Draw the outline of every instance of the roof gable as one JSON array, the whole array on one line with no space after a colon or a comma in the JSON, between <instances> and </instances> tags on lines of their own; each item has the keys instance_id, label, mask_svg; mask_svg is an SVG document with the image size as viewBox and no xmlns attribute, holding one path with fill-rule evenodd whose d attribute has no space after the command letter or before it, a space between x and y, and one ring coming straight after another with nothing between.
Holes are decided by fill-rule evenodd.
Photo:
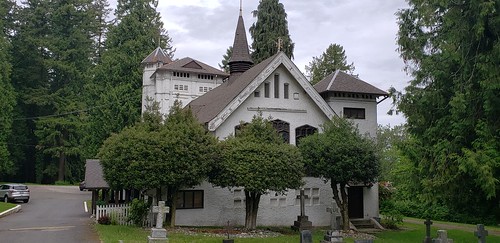
<instances>
[{"instance_id":1,"label":"roof gable","mask_svg":"<svg viewBox=\"0 0 500 243\"><path fill-rule=\"evenodd\" d=\"M215 131L230 115L234 111L270 76L280 65L283 65L314 102L330 120L335 114L328 104L324 100L314 89L308 81L291 60L282 52L281 52L258 64L246 72L236 77L232 76L229 80L213 90L194 100L189 105L199 121L207 125L208 130Z\"/></svg>"},{"instance_id":2,"label":"roof gable","mask_svg":"<svg viewBox=\"0 0 500 243\"><path fill-rule=\"evenodd\" d=\"M152 63L156 63L160 62L164 64L167 64L173 61L171 59L168 55L162 48L158 47L154 50L154 51L147 56L141 63L143 64Z\"/></svg>"},{"instance_id":3,"label":"roof gable","mask_svg":"<svg viewBox=\"0 0 500 243\"><path fill-rule=\"evenodd\" d=\"M227 77L230 75L202 62L189 57L186 57L181 59L174 61L159 68L158 70L164 70L184 72L189 72L205 74L210 74L217 75L223 77Z\"/></svg>"},{"instance_id":4,"label":"roof gable","mask_svg":"<svg viewBox=\"0 0 500 243\"><path fill-rule=\"evenodd\" d=\"M108 184L104 179L103 170L100 161L96 159L88 159L86 160L85 171L85 187L90 189L99 188L109 188Z\"/></svg>"},{"instance_id":5,"label":"roof gable","mask_svg":"<svg viewBox=\"0 0 500 243\"><path fill-rule=\"evenodd\" d=\"M371 94L381 96L387 96L388 93L356 77L339 70L329 75L315 85L314 86L318 93L333 92L361 93L366 94Z\"/></svg>"}]
</instances>

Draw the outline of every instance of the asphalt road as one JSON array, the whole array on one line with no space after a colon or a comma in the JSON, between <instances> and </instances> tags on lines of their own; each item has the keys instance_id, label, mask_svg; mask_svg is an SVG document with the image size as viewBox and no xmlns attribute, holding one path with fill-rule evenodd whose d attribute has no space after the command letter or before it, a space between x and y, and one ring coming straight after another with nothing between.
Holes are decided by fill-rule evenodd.
<instances>
[{"instance_id":1,"label":"asphalt road","mask_svg":"<svg viewBox=\"0 0 500 243\"><path fill-rule=\"evenodd\" d=\"M90 213L85 213L83 202L91 198L91 193L86 191L80 192L77 186L34 186L29 186L30 190L30 199L29 203L15 202L23 207L21 211L7 216L0 219L0 242L13 243L21 242L24 243L63 243L100 242L99 238L92 225L92 219L90 219Z\"/></svg>"}]
</instances>

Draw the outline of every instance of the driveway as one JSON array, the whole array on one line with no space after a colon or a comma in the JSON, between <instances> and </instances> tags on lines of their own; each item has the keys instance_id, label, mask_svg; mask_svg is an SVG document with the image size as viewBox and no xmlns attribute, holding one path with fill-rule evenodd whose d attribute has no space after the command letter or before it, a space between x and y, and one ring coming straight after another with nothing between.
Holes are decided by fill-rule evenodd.
<instances>
[{"instance_id":1,"label":"driveway","mask_svg":"<svg viewBox=\"0 0 500 243\"><path fill-rule=\"evenodd\" d=\"M0 241L13 243L18 242L34 243L43 242L51 243L62 242L74 243L87 242L100 242L99 238L92 225L90 214L85 212L83 202L91 198L91 193L86 191L80 192L78 186L41 186L30 185L30 202L26 204L22 203L18 203L23 207L19 212L0 219Z\"/></svg>"}]
</instances>

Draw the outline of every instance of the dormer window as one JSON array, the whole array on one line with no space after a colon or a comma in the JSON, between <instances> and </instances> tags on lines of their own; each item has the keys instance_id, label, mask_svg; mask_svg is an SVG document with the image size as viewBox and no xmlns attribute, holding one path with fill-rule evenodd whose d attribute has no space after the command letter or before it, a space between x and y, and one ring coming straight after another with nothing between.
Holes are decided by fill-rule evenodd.
<instances>
[{"instance_id":1,"label":"dormer window","mask_svg":"<svg viewBox=\"0 0 500 243\"><path fill-rule=\"evenodd\" d=\"M173 76L178 77L189 78L190 76L190 74L189 73L181 72L173 72Z\"/></svg>"}]
</instances>

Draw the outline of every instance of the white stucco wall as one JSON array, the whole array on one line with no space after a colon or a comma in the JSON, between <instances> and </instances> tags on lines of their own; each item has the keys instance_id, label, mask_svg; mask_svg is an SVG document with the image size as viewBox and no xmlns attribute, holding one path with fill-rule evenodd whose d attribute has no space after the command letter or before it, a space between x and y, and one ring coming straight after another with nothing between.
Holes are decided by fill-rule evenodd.
<instances>
[{"instance_id":1,"label":"white stucco wall","mask_svg":"<svg viewBox=\"0 0 500 243\"><path fill-rule=\"evenodd\" d=\"M345 107L352 108L361 108L365 109L365 119L351 119L358 127L360 134L369 134L371 138L376 138L377 124L377 105L376 100L350 98L328 97L326 100L329 105L330 105L337 115L343 116L343 110Z\"/></svg>"},{"instance_id":2,"label":"white stucco wall","mask_svg":"<svg viewBox=\"0 0 500 243\"><path fill-rule=\"evenodd\" d=\"M249 122L252 120L253 116L258 114L257 107L261 110L264 118L272 117L272 120L278 119L290 123L290 143L295 145L295 129L300 126L307 125L315 127L320 131L320 126L328 120L328 118L289 73L286 68L281 65L264 81L257 89L260 93L260 97L256 97L252 94L216 129L215 134L219 139L223 139L235 132L235 126L239 125L240 121ZM274 74L280 74L280 94L279 98L274 98ZM268 81L270 88L270 98L264 98L264 83ZM283 93L283 83L289 83L289 98L285 99ZM297 93L298 99L293 98L295 93Z\"/></svg>"}]
</instances>

